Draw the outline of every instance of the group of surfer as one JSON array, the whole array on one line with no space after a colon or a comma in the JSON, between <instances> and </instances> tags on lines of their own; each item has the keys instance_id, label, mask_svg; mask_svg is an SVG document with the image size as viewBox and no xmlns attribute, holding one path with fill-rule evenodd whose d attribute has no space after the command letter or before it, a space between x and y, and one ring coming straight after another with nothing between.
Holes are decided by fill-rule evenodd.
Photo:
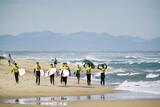
<instances>
[{"instance_id":1,"label":"group of surfer","mask_svg":"<svg viewBox=\"0 0 160 107\"><path fill-rule=\"evenodd\" d=\"M67 83L67 77L72 75L71 74L70 67L66 64L68 63L63 63L59 70L58 71L57 66L58 62L56 58L54 59L52 59L52 62L54 63L51 63L47 73L50 78L50 82L53 86L54 84L54 78L56 74L61 76L61 85L64 81L66 87ZM73 73L75 74L77 78L78 84L80 83L81 72L83 72L82 68L84 68L86 72L87 82L88 87L90 84L91 86L91 72L93 68L92 69L91 63L85 63L83 67L82 67L79 65L77 65L76 70L77 71ZM36 78L36 85L40 85L40 81L41 73L42 73L41 71L42 69L39 63L40 62L36 62L36 64L34 68L34 74ZM107 65L105 64L99 64L97 68L98 71L100 71L101 77L101 82L100 82L104 87L105 83L105 72L107 68ZM14 66L13 65L11 72L14 72L16 83L19 83L19 69L20 69L16 62L14 60L14 64L12 61L12 63ZM11 65L11 62L10 60L8 60L9 66ZM51 70L52 72L54 68L54 72L55 70L57 71L53 73L53 71L51 74ZM12 59L10 53L9 55L10 59ZM44 71L43 72L44 74ZM61 72L58 72L59 71Z\"/></svg>"},{"instance_id":2,"label":"group of surfer","mask_svg":"<svg viewBox=\"0 0 160 107\"><path fill-rule=\"evenodd\" d=\"M70 67L66 64L68 63L63 63L59 70L60 72L58 73L57 65L56 63L52 64L51 62L49 69L48 72L47 72L49 76L50 78L50 82L53 86L54 84L54 78L56 74L60 74L61 78L61 85L64 81L66 87L67 83L67 77L70 76L71 76ZM34 74L36 78L36 85L40 85L41 69L42 69L40 64L38 63L40 62L36 62L36 64L34 68ZM101 85L105 86L103 85L105 85L105 72L107 68L107 65L103 64L99 65L98 65L97 69L100 71L101 75L101 83L100 81ZM90 84L91 86L91 76L92 66L91 68L90 64L86 64L83 66L86 72L87 82L88 87ZM16 83L19 83L19 65L18 67L17 63L15 63L11 71L14 72ZM77 78L78 84L80 83L81 72L83 72L82 69L83 68L79 65L77 65L75 74ZM50 75L49 74L50 73L52 69L56 69L56 72ZM68 75L63 75L66 74Z\"/></svg>"}]
</instances>

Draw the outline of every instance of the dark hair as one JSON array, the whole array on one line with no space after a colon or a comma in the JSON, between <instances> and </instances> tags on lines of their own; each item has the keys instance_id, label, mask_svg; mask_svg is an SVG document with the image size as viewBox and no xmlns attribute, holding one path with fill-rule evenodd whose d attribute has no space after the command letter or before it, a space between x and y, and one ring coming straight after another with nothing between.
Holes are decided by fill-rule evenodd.
<instances>
[{"instance_id":1,"label":"dark hair","mask_svg":"<svg viewBox=\"0 0 160 107\"><path fill-rule=\"evenodd\" d=\"M88 63L87 65L90 67L91 65Z\"/></svg>"}]
</instances>

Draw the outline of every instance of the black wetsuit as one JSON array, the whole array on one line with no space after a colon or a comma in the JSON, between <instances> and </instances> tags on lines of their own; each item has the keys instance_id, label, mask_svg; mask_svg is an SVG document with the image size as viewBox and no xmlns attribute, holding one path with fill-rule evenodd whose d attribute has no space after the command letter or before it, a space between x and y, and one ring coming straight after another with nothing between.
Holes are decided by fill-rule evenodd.
<instances>
[{"instance_id":1,"label":"black wetsuit","mask_svg":"<svg viewBox=\"0 0 160 107\"><path fill-rule=\"evenodd\" d=\"M16 83L19 83L19 72L16 72L14 73L15 77Z\"/></svg>"},{"instance_id":2,"label":"black wetsuit","mask_svg":"<svg viewBox=\"0 0 160 107\"><path fill-rule=\"evenodd\" d=\"M101 85L103 85L104 87L105 83L105 73L101 73Z\"/></svg>"},{"instance_id":3,"label":"black wetsuit","mask_svg":"<svg viewBox=\"0 0 160 107\"><path fill-rule=\"evenodd\" d=\"M36 85L40 85L40 71L36 71Z\"/></svg>"},{"instance_id":4,"label":"black wetsuit","mask_svg":"<svg viewBox=\"0 0 160 107\"><path fill-rule=\"evenodd\" d=\"M51 75L50 76L50 80L51 84L55 85L54 84L54 74L53 74Z\"/></svg>"}]
</instances>

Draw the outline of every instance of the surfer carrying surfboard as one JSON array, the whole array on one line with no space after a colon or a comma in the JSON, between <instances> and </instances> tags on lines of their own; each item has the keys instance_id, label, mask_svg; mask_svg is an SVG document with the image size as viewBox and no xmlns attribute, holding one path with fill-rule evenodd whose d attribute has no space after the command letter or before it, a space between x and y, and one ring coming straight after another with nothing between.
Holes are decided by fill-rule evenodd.
<instances>
[{"instance_id":1,"label":"surfer carrying surfboard","mask_svg":"<svg viewBox=\"0 0 160 107\"><path fill-rule=\"evenodd\" d=\"M61 82L64 82L66 87L67 83L67 78L70 74L70 69L68 65L66 64L68 63L64 63L64 67L63 65L61 76L62 76L61 80L62 78Z\"/></svg>"},{"instance_id":2,"label":"surfer carrying surfboard","mask_svg":"<svg viewBox=\"0 0 160 107\"><path fill-rule=\"evenodd\" d=\"M15 80L18 85L19 81L19 65L18 67L17 63L15 63L11 71L13 74L14 72L15 78Z\"/></svg>"},{"instance_id":3,"label":"surfer carrying surfboard","mask_svg":"<svg viewBox=\"0 0 160 107\"><path fill-rule=\"evenodd\" d=\"M36 75L36 85L40 85L40 73L41 67L39 63L40 62L36 62L36 65L34 69L34 75Z\"/></svg>"},{"instance_id":4,"label":"surfer carrying surfboard","mask_svg":"<svg viewBox=\"0 0 160 107\"><path fill-rule=\"evenodd\" d=\"M54 65L57 65L58 62L56 58L54 60Z\"/></svg>"},{"instance_id":5,"label":"surfer carrying surfboard","mask_svg":"<svg viewBox=\"0 0 160 107\"><path fill-rule=\"evenodd\" d=\"M90 86L91 84L91 69L92 69L90 65L91 64L85 64L85 66L84 66L86 71L87 81L87 85Z\"/></svg>"},{"instance_id":6,"label":"surfer carrying surfboard","mask_svg":"<svg viewBox=\"0 0 160 107\"><path fill-rule=\"evenodd\" d=\"M63 63L60 69L61 73L60 71L61 79L61 85L63 81L62 73L63 69L64 69L65 63Z\"/></svg>"},{"instance_id":7,"label":"surfer carrying surfboard","mask_svg":"<svg viewBox=\"0 0 160 107\"><path fill-rule=\"evenodd\" d=\"M82 69L78 64L76 70L76 75L78 82L79 85L80 77L80 73Z\"/></svg>"},{"instance_id":8,"label":"surfer carrying surfboard","mask_svg":"<svg viewBox=\"0 0 160 107\"><path fill-rule=\"evenodd\" d=\"M99 64L97 68L100 72L101 74L101 87L103 85L104 87L105 83L105 72L107 68L107 65L105 64Z\"/></svg>"},{"instance_id":9,"label":"surfer carrying surfboard","mask_svg":"<svg viewBox=\"0 0 160 107\"><path fill-rule=\"evenodd\" d=\"M56 65L53 66L53 64L50 64L50 66L48 74L50 77L50 81L51 85L54 85L54 73L56 73Z\"/></svg>"}]
</instances>

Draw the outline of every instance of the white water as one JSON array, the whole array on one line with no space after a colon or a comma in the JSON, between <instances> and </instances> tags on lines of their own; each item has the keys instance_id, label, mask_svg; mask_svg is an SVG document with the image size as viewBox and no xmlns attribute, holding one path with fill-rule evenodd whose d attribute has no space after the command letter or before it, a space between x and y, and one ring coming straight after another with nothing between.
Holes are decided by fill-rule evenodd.
<instances>
[{"instance_id":1,"label":"white water","mask_svg":"<svg viewBox=\"0 0 160 107\"><path fill-rule=\"evenodd\" d=\"M155 78L159 77L159 74L155 74L151 73L147 75L146 74L146 78Z\"/></svg>"},{"instance_id":2,"label":"white water","mask_svg":"<svg viewBox=\"0 0 160 107\"><path fill-rule=\"evenodd\" d=\"M156 81L146 81L132 82L125 81L116 88L118 90L124 90L136 92L142 92L147 93L156 94L160 95L160 80Z\"/></svg>"}]
</instances>

